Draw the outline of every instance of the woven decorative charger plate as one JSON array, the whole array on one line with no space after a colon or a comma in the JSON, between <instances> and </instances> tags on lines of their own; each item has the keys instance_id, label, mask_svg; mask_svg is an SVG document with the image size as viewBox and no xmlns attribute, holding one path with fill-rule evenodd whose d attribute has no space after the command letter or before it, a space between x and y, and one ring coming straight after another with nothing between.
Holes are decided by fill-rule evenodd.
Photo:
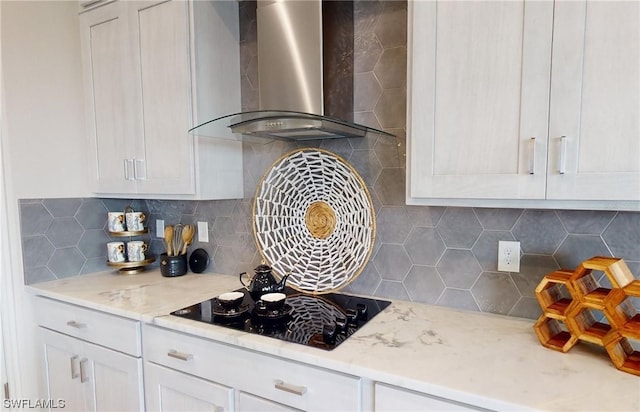
<instances>
[{"instance_id":1,"label":"woven decorative charger plate","mask_svg":"<svg viewBox=\"0 0 640 412\"><path fill-rule=\"evenodd\" d=\"M344 159L326 150L314 148L306 148L293 151L278 159L267 172L258 186L253 207L253 220L256 242L264 260L279 277L290 272L287 285L304 292L321 294L335 291L345 286L358 276L369 259L375 239L375 216L371 199L362 178Z\"/></svg>"}]
</instances>

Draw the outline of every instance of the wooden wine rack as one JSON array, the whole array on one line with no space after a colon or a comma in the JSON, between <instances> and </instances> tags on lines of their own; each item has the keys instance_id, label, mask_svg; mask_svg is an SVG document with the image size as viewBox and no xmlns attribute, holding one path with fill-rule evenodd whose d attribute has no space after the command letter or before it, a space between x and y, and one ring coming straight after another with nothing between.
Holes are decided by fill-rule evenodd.
<instances>
[{"instance_id":1,"label":"wooden wine rack","mask_svg":"<svg viewBox=\"0 0 640 412\"><path fill-rule=\"evenodd\" d=\"M562 352L567 352L581 340L604 347L614 365L620 370L640 376L640 314L631 301L640 298L640 280L636 280L623 259L617 258L596 256L581 263L574 271L558 270L546 275L534 291L543 313L534 325L534 330L542 345L548 348ZM611 284L611 288L602 287L594 276L592 271L600 271L604 273Z\"/></svg>"}]
</instances>

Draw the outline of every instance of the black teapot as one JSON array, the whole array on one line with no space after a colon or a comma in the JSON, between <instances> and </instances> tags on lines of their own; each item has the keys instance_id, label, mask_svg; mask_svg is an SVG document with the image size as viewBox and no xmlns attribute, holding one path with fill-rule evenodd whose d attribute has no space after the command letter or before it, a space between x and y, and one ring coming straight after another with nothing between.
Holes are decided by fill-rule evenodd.
<instances>
[{"instance_id":1,"label":"black teapot","mask_svg":"<svg viewBox=\"0 0 640 412\"><path fill-rule=\"evenodd\" d=\"M255 275L249 279L249 283L247 285L243 280L243 276L247 275L246 272L240 273L239 277L242 284L249 292L252 297L255 301L259 300L262 295L267 293L284 292L286 280L289 275L285 275L279 283L272 273L271 267L265 264L262 264L254 269Z\"/></svg>"}]
</instances>

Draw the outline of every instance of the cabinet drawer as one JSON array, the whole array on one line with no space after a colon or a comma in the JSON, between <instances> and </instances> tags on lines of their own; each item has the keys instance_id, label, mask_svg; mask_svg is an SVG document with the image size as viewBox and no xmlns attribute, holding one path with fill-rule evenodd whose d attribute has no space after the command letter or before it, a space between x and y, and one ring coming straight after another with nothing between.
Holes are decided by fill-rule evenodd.
<instances>
[{"instance_id":1,"label":"cabinet drawer","mask_svg":"<svg viewBox=\"0 0 640 412\"><path fill-rule=\"evenodd\" d=\"M37 323L41 326L81 339L138 357L141 357L140 332L140 322L124 318L42 297L35 297L36 317Z\"/></svg>"},{"instance_id":2,"label":"cabinet drawer","mask_svg":"<svg viewBox=\"0 0 640 412\"><path fill-rule=\"evenodd\" d=\"M228 386L286 405L305 410L358 410L360 395L360 378L279 358L214 342L209 340L143 324L143 339L144 355L147 360Z\"/></svg>"},{"instance_id":3,"label":"cabinet drawer","mask_svg":"<svg viewBox=\"0 0 640 412\"><path fill-rule=\"evenodd\" d=\"M467 404L430 395L407 390L379 383L375 383L375 412L405 411L431 410L436 411L453 411L457 412L464 411L481 411L490 412L489 410L477 407Z\"/></svg>"}]
</instances>

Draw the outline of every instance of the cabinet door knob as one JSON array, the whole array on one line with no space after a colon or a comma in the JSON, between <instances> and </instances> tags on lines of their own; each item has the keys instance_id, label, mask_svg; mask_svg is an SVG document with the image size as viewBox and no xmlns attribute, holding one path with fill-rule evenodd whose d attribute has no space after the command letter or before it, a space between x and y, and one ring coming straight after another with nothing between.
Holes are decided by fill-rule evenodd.
<instances>
[{"instance_id":1,"label":"cabinet door knob","mask_svg":"<svg viewBox=\"0 0 640 412\"><path fill-rule=\"evenodd\" d=\"M529 174L535 174L535 161L536 147L535 143L536 139L535 137L531 137L529 141L529 151L530 155L529 158Z\"/></svg>"},{"instance_id":2,"label":"cabinet door knob","mask_svg":"<svg viewBox=\"0 0 640 412\"><path fill-rule=\"evenodd\" d=\"M291 393L299 396L303 396L307 391L307 388L304 386L299 386L283 382L282 380L276 380L275 383L275 387L276 389Z\"/></svg>"},{"instance_id":3,"label":"cabinet door knob","mask_svg":"<svg viewBox=\"0 0 640 412\"><path fill-rule=\"evenodd\" d=\"M194 355L190 354L182 353L172 349L168 351L167 355L170 357L178 359L184 361L188 361L192 359Z\"/></svg>"},{"instance_id":4,"label":"cabinet door knob","mask_svg":"<svg viewBox=\"0 0 640 412\"><path fill-rule=\"evenodd\" d=\"M86 324L72 320L65 323L69 326L77 329L81 329L86 328Z\"/></svg>"}]
</instances>

